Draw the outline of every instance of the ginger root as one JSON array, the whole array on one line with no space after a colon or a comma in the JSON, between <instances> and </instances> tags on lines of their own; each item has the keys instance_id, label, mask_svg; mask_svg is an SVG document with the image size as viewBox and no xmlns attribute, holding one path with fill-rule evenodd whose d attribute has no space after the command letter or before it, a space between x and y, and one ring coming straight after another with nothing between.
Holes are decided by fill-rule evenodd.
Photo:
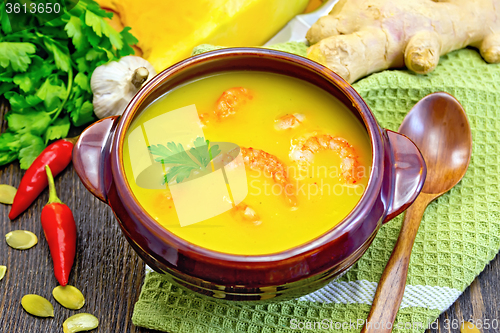
<instances>
[{"instance_id":1,"label":"ginger root","mask_svg":"<svg viewBox=\"0 0 500 333\"><path fill-rule=\"evenodd\" d=\"M311 27L306 36L311 45L308 50L308 57L325 65L351 83L371 73L390 68L406 67L415 72L421 74L432 72L439 62L439 57L447 53L470 45L479 49L484 60L489 63L500 63L500 0L449 0L445 1L419 0L340 0L328 15L321 18Z\"/></svg>"}]
</instances>

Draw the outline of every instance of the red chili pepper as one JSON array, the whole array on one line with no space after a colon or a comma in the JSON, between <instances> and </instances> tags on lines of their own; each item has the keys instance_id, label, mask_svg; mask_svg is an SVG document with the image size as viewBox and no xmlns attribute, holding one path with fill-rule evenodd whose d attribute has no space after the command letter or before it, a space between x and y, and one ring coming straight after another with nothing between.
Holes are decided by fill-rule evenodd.
<instances>
[{"instance_id":1,"label":"red chili pepper","mask_svg":"<svg viewBox=\"0 0 500 333\"><path fill-rule=\"evenodd\" d=\"M11 209L8 216L12 220L16 218L30 206L39 195L48 185L46 173L44 167L48 164L55 176L67 167L71 160L73 148L76 138L70 139L61 139L51 144L46 148L42 152L35 160L25 173L21 181L13 202Z\"/></svg>"},{"instance_id":2,"label":"red chili pepper","mask_svg":"<svg viewBox=\"0 0 500 333\"><path fill-rule=\"evenodd\" d=\"M54 184L54 180L49 166L45 166L49 187L49 201L44 207L41 214L41 221L45 236L47 240L53 261L54 271L55 276L59 283L63 286L67 285L70 272L74 262L76 247L76 227L74 218L71 209L60 200L57 196Z\"/></svg>"}]
</instances>

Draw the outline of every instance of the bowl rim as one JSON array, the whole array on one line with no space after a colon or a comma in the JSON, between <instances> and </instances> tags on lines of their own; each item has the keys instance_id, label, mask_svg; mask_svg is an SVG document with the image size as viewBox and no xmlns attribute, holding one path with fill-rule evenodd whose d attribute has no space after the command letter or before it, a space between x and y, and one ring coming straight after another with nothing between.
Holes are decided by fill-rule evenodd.
<instances>
[{"instance_id":1,"label":"bowl rim","mask_svg":"<svg viewBox=\"0 0 500 333\"><path fill-rule=\"evenodd\" d=\"M354 88L338 75L326 67L304 57L289 53L270 49L246 47L236 47L214 50L191 57L176 64L160 72L143 86L128 104L114 132L110 156L113 181L120 199L131 198L127 203L128 214L133 214L136 220L158 238L179 250L184 250L197 257L226 262L263 264L285 260L314 251L356 227L376 203L377 195L381 190L383 177L376 173L382 174L384 163L383 159L384 151L382 131L370 109ZM171 76L184 70L188 70L204 62L222 60L228 57L262 57L285 62L295 66L301 66L322 77L332 84L346 96L360 115L367 130L371 145L372 153L372 165L367 186L361 198L352 210L335 226L311 240L283 251L269 254L253 255L232 254L208 249L190 242L172 233L155 221L142 207L133 193L126 178L123 162L123 145L126 133L133 120L136 111L146 97ZM133 238L127 229L122 224L122 228Z\"/></svg>"}]
</instances>

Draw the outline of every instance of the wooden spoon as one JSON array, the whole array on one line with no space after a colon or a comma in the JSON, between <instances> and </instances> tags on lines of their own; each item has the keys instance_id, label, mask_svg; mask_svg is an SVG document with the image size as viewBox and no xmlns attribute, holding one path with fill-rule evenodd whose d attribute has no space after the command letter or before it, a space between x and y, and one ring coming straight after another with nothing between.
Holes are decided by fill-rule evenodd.
<instances>
[{"instance_id":1,"label":"wooden spoon","mask_svg":"<svg viewBox=\"0 0 500 333\"><path fill-rule=\"evenodd\" d=\"M397 242L380 280L376 292L370 313L361 333L386 332L391 332L393 324L404 294L411 252L421 219L426 208L429 203L449 190L459 182L465 174L469 164L472 150L472 140L470 126L464 110L458 101L452 96L446 93L439 92L428 95L418 102L408 114L399 128L399 132L410 138L421 151L427 166L427 176L422 190L416 200L406 211L399 236Z\"/></svg>"}]
</instances>

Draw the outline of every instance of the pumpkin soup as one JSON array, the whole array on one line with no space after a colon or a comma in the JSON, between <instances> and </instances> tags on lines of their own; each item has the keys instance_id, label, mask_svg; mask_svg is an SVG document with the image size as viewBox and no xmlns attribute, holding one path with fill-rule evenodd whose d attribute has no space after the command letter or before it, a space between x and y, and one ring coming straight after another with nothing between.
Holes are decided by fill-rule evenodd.
<instances>
[{"instance_id":1,"label":"pumpkin soup","mask_svg":"<svg viewBox=\"0 0 500 333\"><path fill-rule=\"evenodd\" d=\"M325 233L341 221L358 203L367 184L372 160L370 141L363 125L342 103L321 89L307 82L278 74L239 71L222 73L191 81L170 91L151 104L137 116L129 127L123 148L123 159L127 181L137 201L159 224L182 239L210 250L241 255L259 255L280 252L303 244Z\"/></svg>"}]
</instances>

